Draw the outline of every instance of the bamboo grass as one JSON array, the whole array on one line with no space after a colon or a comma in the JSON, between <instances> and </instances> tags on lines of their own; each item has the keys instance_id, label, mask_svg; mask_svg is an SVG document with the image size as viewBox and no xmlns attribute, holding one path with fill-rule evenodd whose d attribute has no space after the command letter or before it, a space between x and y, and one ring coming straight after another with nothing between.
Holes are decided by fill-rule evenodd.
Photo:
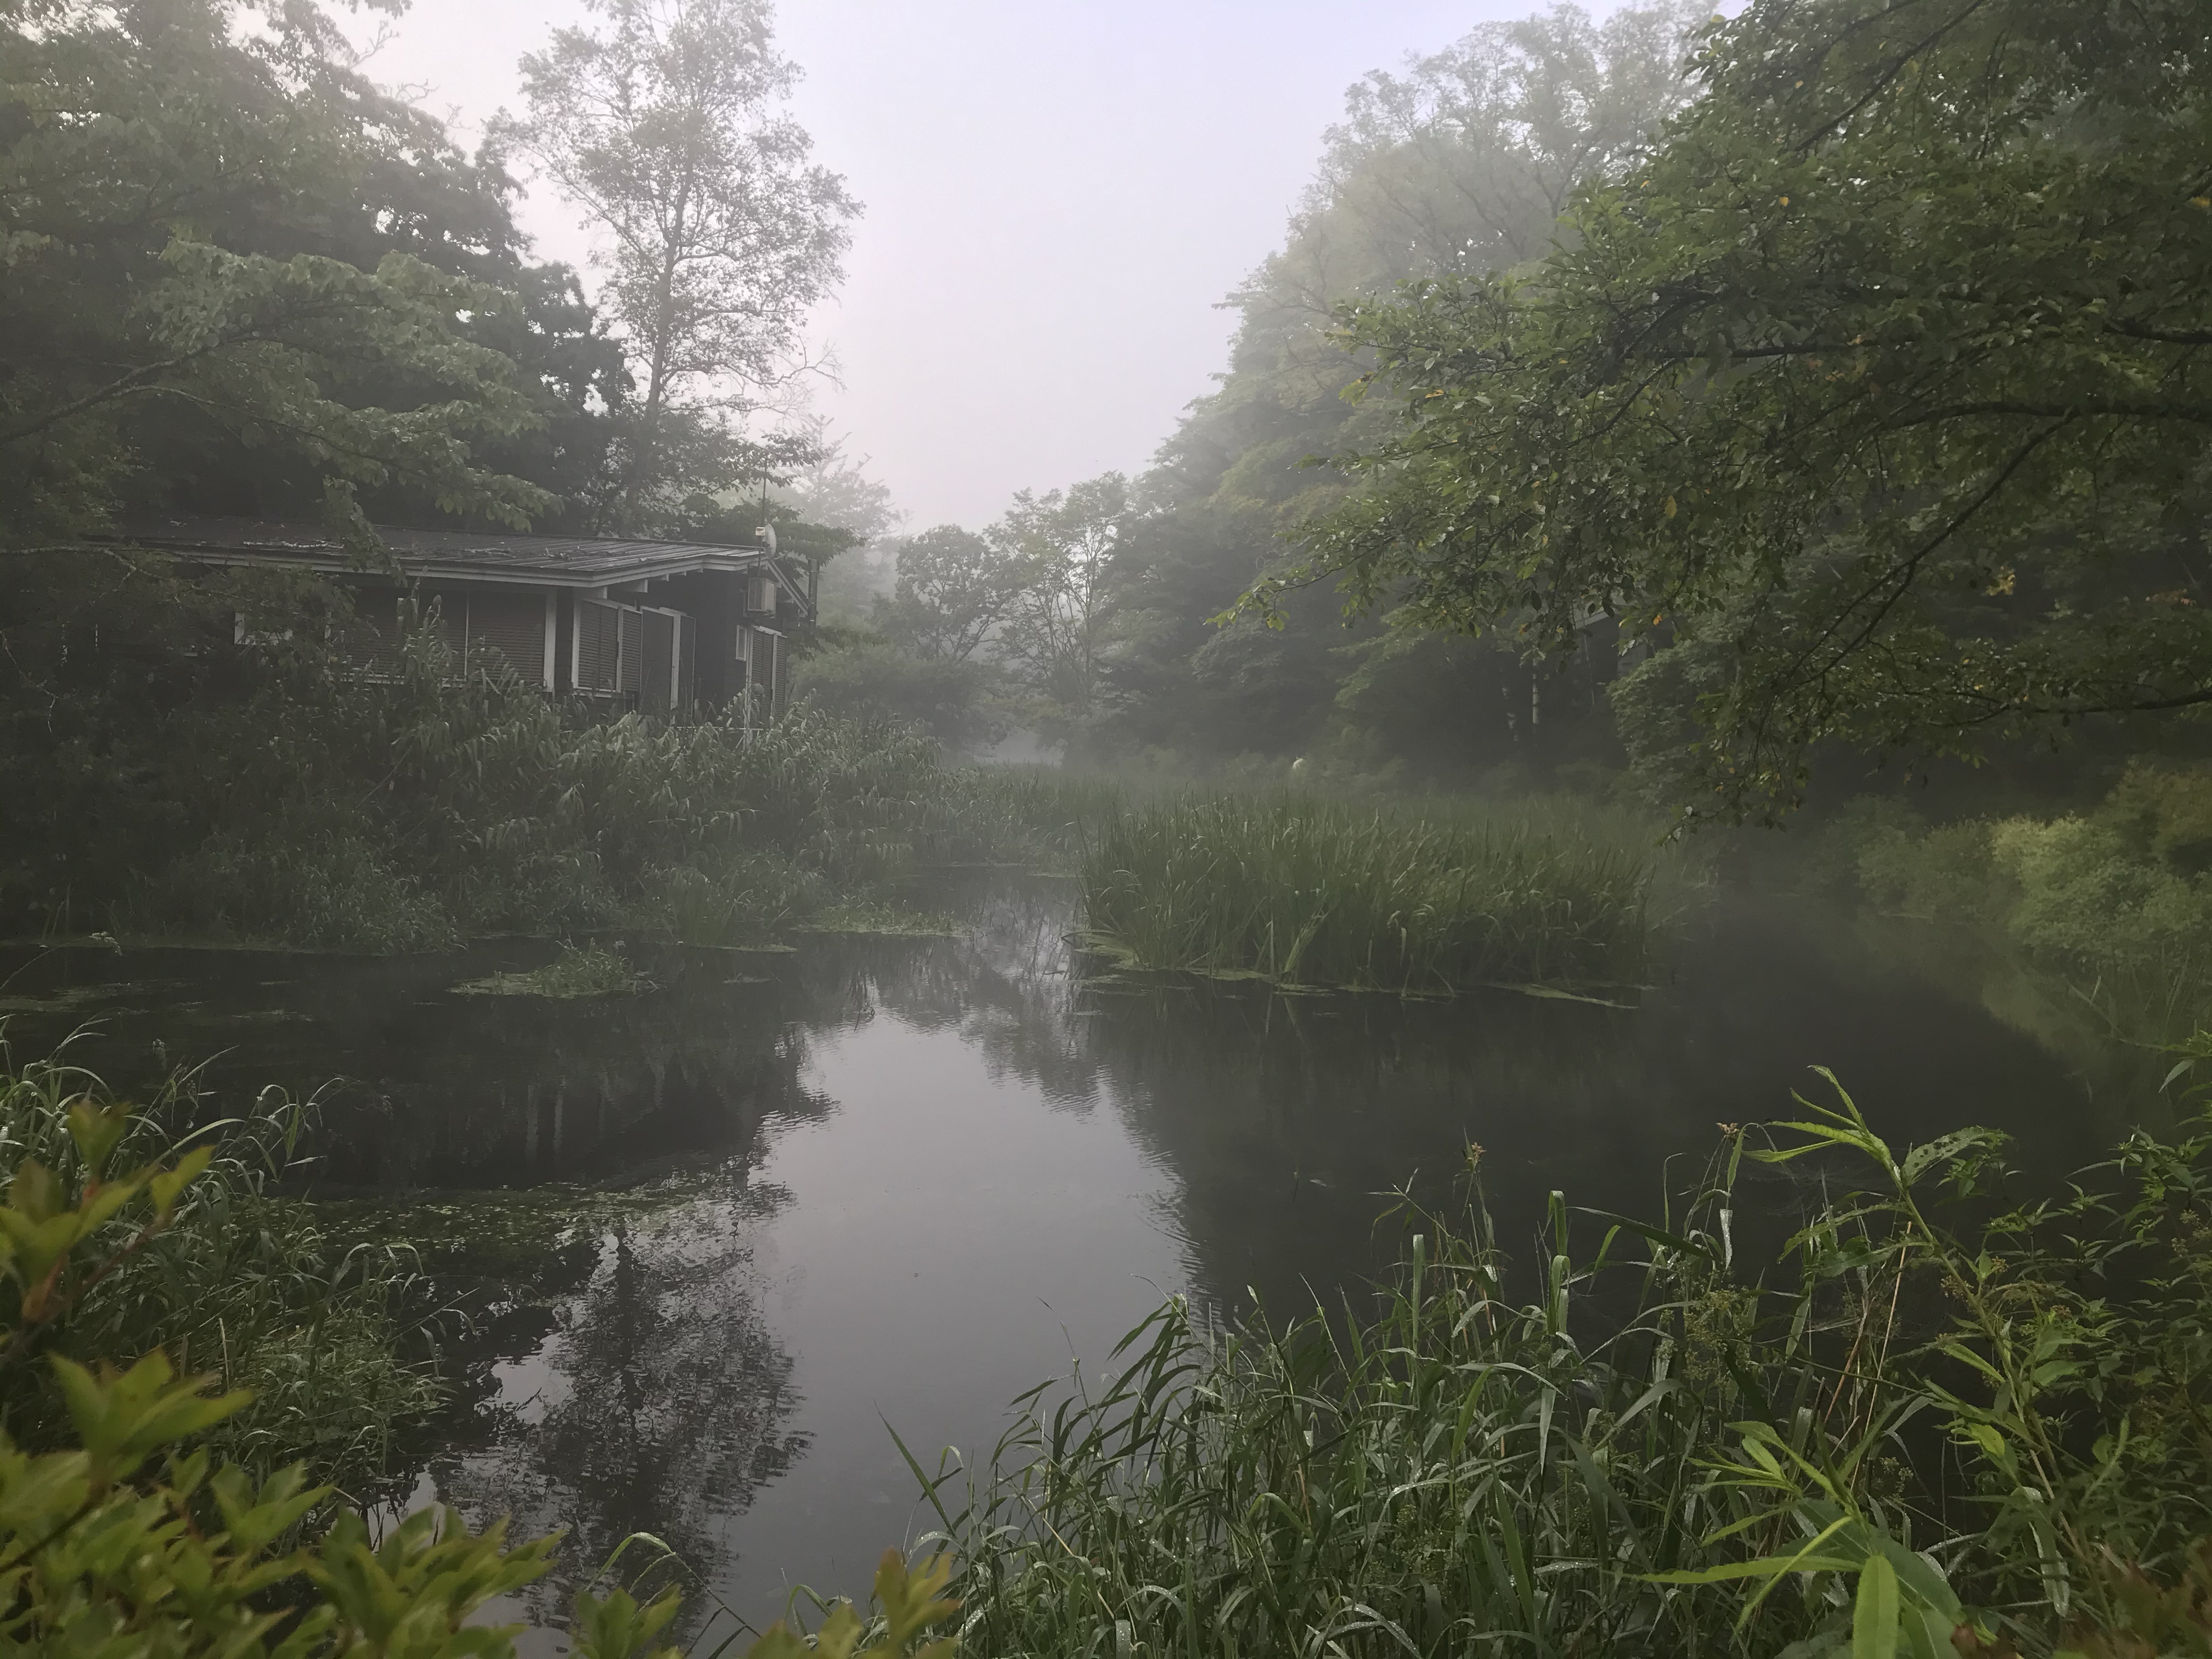
<instances>
[{"instance_id":1,"label":"bamboo grass","mask_svg":"<svg viewBox=\"0 0 2212 1659\"><path fill-rule=\"evenodd\" d=\"M1134 967L1358 990L1445 995L1492 983L1568 986L1631 981L1643 971L1650 945L1649 854L1581 833L1571 824L1361 807L1290 796L1178 799L1106 814L1085 848L1081 872L1087 927L1093 940Z\"/></svg>"},{"instance_id":2,"label":"bamboo grass","mask_svg":"<svg viewBox=\"0 0 2212 1659\"><path fill-rule=\"evenodd\" d=\"M1991 1217L1984 1202L2002 1137L1968 1129L1894 1155L1838 1087L1832 1108L1802 1100L1803 1121L1727 1132L1689 1202L1647 1224L1550 1200L1534 1251L1516 1264L1479 1194L1461 1220L1401 1207L1403 1258L1380 1295L1287 1322L1218 1326L1173 1297L1121 1342L1102 1387L1042 1385L1017 1401L1015 1423L986 1461L912 1467L960 1567L964 1650L1000 1659L1194 1656L1899 1656L1926 1659L2201 1654L2212 1645L2211 1317L2212 1125L2200 1117L2178 1144L2138 1133L2057 1197ZM1814 1181L1765 1178L1763 1225L1745 1175L1811 1154L1824 1159Z\"/></svg>"}]
</instances>

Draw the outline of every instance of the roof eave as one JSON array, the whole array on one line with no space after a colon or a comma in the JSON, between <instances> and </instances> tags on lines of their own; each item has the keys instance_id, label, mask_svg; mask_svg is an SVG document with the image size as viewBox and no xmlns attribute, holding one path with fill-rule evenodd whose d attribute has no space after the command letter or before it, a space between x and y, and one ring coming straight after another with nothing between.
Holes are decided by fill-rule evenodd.
<instances>
[{"instance_id":1,"label":"roof eave","mask_svg":"<svg viewBox=\"0 0 2212 1659\"><path fill-rule=\"evenodd\" d=\"M632 584L705 571L745 572L771 562L765 550L733 550L584 570L433 556L395 554L394 562L404 574L414 579L441 579L585 590ZM362 567L335 549L217 547L199 544L141 539L134 544L216 565L278 563L338 574L374 578L388 573Z\"/></svg>"}]
</instances>

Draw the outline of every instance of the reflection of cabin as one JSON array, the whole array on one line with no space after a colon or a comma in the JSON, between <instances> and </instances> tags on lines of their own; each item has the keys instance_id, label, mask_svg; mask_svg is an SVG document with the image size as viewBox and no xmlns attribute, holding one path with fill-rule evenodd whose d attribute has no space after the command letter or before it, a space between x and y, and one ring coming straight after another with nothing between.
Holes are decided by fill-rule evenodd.
<instances>
[{"instance_id":1,"label":"reflection of cabin","mask_svg":"<svg viewBox=\"0 0 2212 1659\"><path fill-rule=\"evenodd\" d=\"M381 528L378 532L428 614L432 600L448 641L466 655L496 651L526 679L556 695L573 694L649 712L724 703L752 690L751 708L765 714L779 706L787 688L784 627L804 616L805 593L767 548ZM333 537L315 528L240 520L177 520L131 527L128 540L211 565L275 564L328 572L349 589L367 635L359 647L363 670L374 672L397 651L404 585L397 578L362 570Z\"/></svg>"}]
</instances>

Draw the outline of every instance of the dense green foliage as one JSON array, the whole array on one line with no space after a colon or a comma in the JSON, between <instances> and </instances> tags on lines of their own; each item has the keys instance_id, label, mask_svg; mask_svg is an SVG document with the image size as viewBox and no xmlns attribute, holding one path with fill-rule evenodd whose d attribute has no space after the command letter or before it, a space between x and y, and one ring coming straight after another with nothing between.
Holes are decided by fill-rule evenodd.
<instances>
[{"instance_id":1,"label":"dense green foliage","mask_svg":"<svg viewBox=\"0 0 2212 1659\"><path fill-rule=\"evenodd\" d=\"M2132 769L2103 802L2087 811L2053 817L2024 814L1929 823L1899 803L1875 799L1861 803L1830 832L1847 848L1850 869L1865 896L1882 909L1943 926L1985 942L2080 994L2131 1038L2155 1042L2179 1039L2212 1024L2212 779L2203 771L2145 766Z\"/></svg>"},{"instance_id":2,"label":"dense green foliage","mask_svg":"<svg viewBox=\"0 0 2212 1659\"><path fill-rule=\"evenodd\" d=\"M924 728L948 750L969 750L1004 730L987 702L997 680L987 665L959 657L917 653L872 635L839 629L831 637L817 640L817 649L798 661L794 679L798 692L823 711L861 720L902 720Z\"/></svg>"},{"instance_id":3,"label":"dense green foliage","mask_svg":"<svg viewBox=\"0 0 2212 1659\"><path fill-rule=\"evenodd\" d=\"M1284 533L1340 497L1343 481L1304 463L1376 436L1380 415L1339 396L1367 367L1335 337L1334 307L1411 279L1511 270L1545 255L1575 187L1617 174L1689 91L1680 75L1685 27L1703 9L1666 3L1620 8L1598 22L1573 5L1479 27L1451 46L1356 83L1281 246L1231 297L1239 325L1221 386L1194 405L1137 490L1147 511L1131 528L1116 588L1115 696L1102 739L1119 747L1161 747L1207 755L1342 753L1367 769L1462 782L1505 765L1535 769L1614 756L1595 694L1612 669L1601 655L1536 675L1491 641L1434 642L1371 618L1348 623L1335 596L1318 589L1285 597L1279 628L1212 623L1249 585L1285 566Z\"/></svg>"},{"instance_id":4,"label":"dense green foliage","mask_svg":"<svg viewBox=\"0 0 2212 1659\"><path fill-rule=\"evenodd\" d=\"M418 1424L441 1402L435 1305L416 1279L411 1254L401 1247L355 1248L307 1206L270 1190L298 1152L303 1108L270 1090L249 1116L194 1132L199 1102L179 1079L148 1107L134 1113L112 1100L97 1078L59 1058L12 1066L0 1048L0 1178L21 1206L46 1184L84 1183L91 1176L71 1126L88 1110L114 1120L120 1135L112 1155L149 1164L182 1147L197 1148L192 1178L176 1190L161 1226L149 1231L131 1216L110 1216L81 1242L98 1274L63 1269L51 1280L25 1270L0 1291L0 1321L13 1335L0 1355L0 1427L18 1448L45 1451L65 1440L70 1414L40 1356L52 1355L88 1365L164 1347L179 1366L205 1369L222 1387L248 1392L208 1440L216 1452L264 1476L299 1458L362 1502L379 1495L394 1472L388 1455L394 1435Z\"/></svg>"},{"instance_id":5,"label":"dense green foliage","mask_svg":"<svg viewBox=\"0 0 2212 1659\"><path fill-rule=\"evenodd\" d=\"M1577 198L1558 251L1527 274L1442 276L1352 311L1343 343L1370 354L1398 422L1348 461L1366 487L1303 532L1311 558L1292 581L1340 575L1356 605L1389 605L1420 628L1498 634L1530 650L1570 656L1599 621L1647 655L1616 695L1632 739L1701 813L1768 813L1799 801L1816 743L1972 754L1989 739L2093 715L2170 712L2212 699L2212 643L2197 588L2212 412L2212 102L2203 7L2193 1L1764 0L1711 28L1698 66L1704 93L1642 162Z\"/></svg>"},{"instance_id":6,"label":"dense green foliage","mask_svg":"<svg viewBox=\"0 0 2212 1659\"><path fill-rule=\"evenodd\" d=\"M842 744L846 766L864 770L870 740L797 734L745 756L728 728L600 725L430 653L392 686L354 685L323 643L354 627L343 594L302 576L200 572L106 541L145 514L216 513L334 521L364 563L385 557L368 520L749 537L759 509L706 494L828 452L811 429L765 448L696 408L680 443L635 408L629 370L641 347L609 334L567 270L527 259L498 167L463 157L439 122L375 88L333 20L308 0L152 0L126 7L21 0L0 9L0 926L46 930L118 927L365 949L417 948L486 928L550 931L619 922L715 937L769 930L817 901L823 880L869 879L863 839L903 833L896 775L928 765L921 748L894 740L839 799L860 815L832 828L830 773L792 760ZM767 511L811 566L852 543L781 503ZM748 228L723 223L709 265L741 262ZM793 784L773 827L750 822L768 790ZM835 276L833 235L807 281ZM787 150L799 136L785 122L763 141ZM745 47L769 53L761 17Z\"/></svg>"},{"instance_id":7,"label":"dense green foliage","mask_svg":"<svg viewBox=\"0 0 2212 1659\"><path fill-rule=\"evenodd\" d=\"M495 932L549 933L617 926L648 929L698 944L762 939L827 901L899 878L919 857L958 857L972 839L958 806L964 787L921 732L802 710L749 735L735 712L688 721L594 718L551 702L497 665L461 668L434 629L414 631L399 674L387 682L362 682L319 652L219 646L172 663L189 695L131 684L140 665L123 653L103 653L76 671L112 678L58 710L16 712L14 789L0 803L9 858L0 887L9 920L64 931L112 930L371 950L424 949Z\"/></svg>"},{"instance_id":8,"label":"dense green foliage","mask_svg":"<svg viewBox=\"0 0 2212 1659\"><path fill-rule=\"evenodd\" d=\"M671 128L664 110L631 112L678 150L692 206L672 228L687 281L654 304L627 271L604 319L567 268L530 259L496 154L468 160L436 118L375 87L333 19L307 0L150 0L116 9L69 0L11 0L0 14L0 549L52 544L149 511L337 519L373 557L366 522L486 522L581 531L748 535L757 511L730 508L730 492L827 457L830 447L807 428L757 440L731 423L726 401L680 395L693 380L738 367L768 376L793 311L835 281L846 204L835 180L810 169L811 202L757 199L751 217L700 210L729 196L698 121ZM733 5L743 24L722 45L759 72L711 89L715 118L772 161L803 151L805 135L773 109L790 75L773 54L761 8ZM550 97L561 65L626 50L634 72L677 50L643 7L617 20L615 45L565 30L542 65ZM816 562L839 551L802 525L793 543ZM606 149L622 136L568 124L568 137ZM650 214L648 204L601 196L606 211ZM750 327L763 350L737 352L726 337ZM793 255L768 287L770 248Z\"/></svg>"},{"instance_id":9,"label":"dense green foliage","mask_svg":"<svg viewBox=\"0 0 2212 1659\"><path fill-rule=\"evenodd\" d=\"M498 179L461 159L434 120L381 94L346 65L346 46L313 5L253 6L244 0L161 0L115 9L56 0L18 0L0 11L0 219L6 274L0 302L0 547L38 546L100 527L118 508L331 513L359 532L357 495L381 513L399 505L517 523L556 507L544 487L559 465L589 467L586 400L611 388L608 364L567 273L523 261Z\"/></svg>"},{"instance_id":10,"label":"dense green foliage","mask_svg":"<svg viewBox=\"0 0 2212 1659\"><path fill-rule=\"evenodd\" d=\"M1162 1653L1895 1655L2193 1654L2206 1644L2212 1339L2205 1310L2211 1137L2200 1122L2172 1145L2139 1133L2066 1196L1990 1213L1999 1137L1969 1130L1895 1156L1842 1097L1796 1123L1735 1129L1699 1188L1656 1224L1572 1211L1556 1193L1532 1263L1504 1248L1480 1201L1462 1222L1407 1212L1405 1258L1380 1304L1226 1331L1204 1328L1178 1298L1129 1336L1103 1384L1066 1396L1040 1389L987 1470L924 1476L960 1558L970 1647L994 1654ZM1809 1213L1753 1173L1811 1154L1822 1160ZM1765 1257L1785 1231L1779 1273Z\"/></svg>"},{"instance_id":11,"label":"dense green foliage","mask_svg":"<svg viewBox=\"0 0 2212 1659\"><path fill-rule=\"evenodd\" d=\"M1650 854L1626 833L1611 842L1567 812L1553 822L1410 806L1381 811L1291 796L1187 798L1112 812L1089 833L1082 858L1083 903L1091 939L1133 966L1304 985L1444 995L1498 983L1556 986L1630 981L1643 970L1649 939Z\"/></svg>"}]
</instances>

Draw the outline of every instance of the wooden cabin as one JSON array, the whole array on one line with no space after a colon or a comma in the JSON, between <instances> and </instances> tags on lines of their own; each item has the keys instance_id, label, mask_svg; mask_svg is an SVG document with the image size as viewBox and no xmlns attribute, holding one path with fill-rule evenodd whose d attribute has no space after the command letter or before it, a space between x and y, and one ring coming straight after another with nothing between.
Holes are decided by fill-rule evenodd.
<instances>
[{"instance_id":1,"label":"wooden cabin","mask_svg":"<svg viewBox=\"0 0 2212 1659\"><path fill-rule=\"evenodd\" d=\"M650 713L720 705L744 696L748 713L765 717L781 708L787 695L787 628L805 617L806 595L770 548L378 527L403 577L363 571L332 535L313 527L241 520L179 520L132 525L125 540L209 565L270 564L324 571L349 589L368 635L361 648L363 672L374 672L398 647L400 604L410 586L426 609L433 602L449 641L468 655L495 650L523 677L556 696L576 695Z\"/></svg>"}]
</instances>

